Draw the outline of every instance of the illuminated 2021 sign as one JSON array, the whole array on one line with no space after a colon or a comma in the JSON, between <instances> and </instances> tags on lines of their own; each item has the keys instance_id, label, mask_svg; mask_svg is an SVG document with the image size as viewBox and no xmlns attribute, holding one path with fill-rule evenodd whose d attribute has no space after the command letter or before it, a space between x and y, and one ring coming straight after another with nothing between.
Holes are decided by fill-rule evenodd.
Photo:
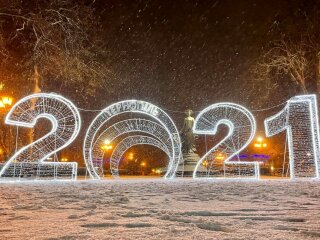
<instances>
[{"instance_id":1,"label":"illuminated 2021 sign","mask_svg":"<svg viewBox=\"0 0 320 240\"><path fill-rule=\"evenodd\" d=\"M165 178L170 179L175 177L179 164L183 161L181 151L181 143L178 130L173 121L162 109L148 102L136 100L129 100L115 103L102 110L94 119L87 130L84 141L83 150L84 158L87 170L92 179L100 179L103 175L102 167L104 152L100 147L104 139L114 140L121 139L111 156L110 167L113 177L119 177L118 168L119 162L126 150L135 145L144 144L150 145L160 148L168 155L169 161ZM27 96L16 103L6 117L5 123L19 127L33 128L36 124L38 119L44 118L49 120L52 124L52 128L49 133L32 143L18 150L3 166L0 171L0 180L45 179L68 179L75 180L77 173L77 162L52 162L46 161L49 157L71 144L77 136L81 127L81 118L78 110L72 102L57 94L40 93ZM232 103L217 103L209 106L199 113L195 120L193 132L197 134L215 135L220 125L228 126L228 133L218 144L210 149L199 161L193 173L193 178L228 179L232 178L249 179L259 179L259 162L243 161L239 153L249 145L256 133L256 120L249 110L240 105ZM303 95L291 98L281 112L265 120L265 130L267 136L272 136L286 130L288 140L290 164L290 178L319 178L320 150L317 104L315 95ZM223 165L213 161L206 165L207 169L205 174L198 169L203 163L209 155L223 154Z\"/></svg>"}]
</instances>

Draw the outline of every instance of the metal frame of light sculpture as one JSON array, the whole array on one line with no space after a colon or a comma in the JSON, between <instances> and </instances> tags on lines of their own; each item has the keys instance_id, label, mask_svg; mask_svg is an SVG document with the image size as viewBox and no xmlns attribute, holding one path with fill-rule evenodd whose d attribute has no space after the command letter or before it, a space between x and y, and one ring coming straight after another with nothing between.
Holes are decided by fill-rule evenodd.
<instances>
[{"instance_id":1,"label":"metal frame of light sculpture","mask_svg":"<svg viewBox=\"0 0 320 240\"><path fill-rule=\"evenodd\" d=\"M136 100L127 100L115 103L109 106L103 110L97 115L90 125L87 131L84 142L84 146L83 150L85 162L89 173L92 179L100 179L92 163L92 149L95 137L97 133L103 125L108 123L109 120L116 116L120 114L133 112L134 113L139 113L144 114L160 122L162 126L166 128L170 134L171 139L173 148L173 156L168 165L167 171L164 177L167 178L173 178L178 167L180 159L181 151L181 143L179 133L174 123L170 117L160 108L150 103L144 101Z\"/></svg>"},{"instance_id":2,"label":"metal frame of light sculpture","mask_svg":"<svg viewBox=\"0 0 320 240\"><path fill-rule=\"evenodd\" d=\"M266 136L269 137L277 134L283 131L286 131L288 142L290 173L290 179L299 178L319 178L320 174L319 169L320 164L319 131L319 126L318 111L316 95L299 95L301 96L296 96L288 100L286 105L283 110L273 116L269 117L264 120Z\"/></svg>"},{"instance_id":3,"label":"metal frame of light sculpture","mask_svg":"<svg viewBox=\"0 0 320 240\"><path fill-rule=\"evenodd\" d=\"M20 149L5 163L0 172L0 179L15 178L19 177L19 180L26 175L36 177L36 179L52 179L52 175L55 180L65 180L64 177L71 175L71 179L75 181L77 174L77 162L46 162L47 158L69 145L77 136L81 127L81 120L79 112L73 103L65 98L59 95L51 93L39 93L27 96L18 101L10 110L5 119L6 124L31 128L35 126L38 119L44 118L49 120L52 125L51 131L34 142Z\"/></svg>"},{"instance_id":4,"label":"metal frame of light sculpture","mask_svg":"<svg viewBox=\"0 0 320 240\"><path fill-rule=\"evenodd\" d=\"M148 136L140 135L133 135L135 136L130 136L125 138L118 143L112 154L110 158L110 167L111 173L114 178L119 178L119 173L118 168L120 161L124 154L127 150L134 146L141 145L148 145L156 147L160 149L167 154L170 159L170 153L167 147L160 141L154 138Z\"/></svg>"},{"instance_id":5,"label":"metal frame of light sculpture","mask_svg":"<svg viewBox=\"0 0 320 240\"><path fill-rule=\"evenodd\" d=\"M126 119L128 120L123 120L115 123L103 131L96 139L93 145L92 150L92 154L93 164L96 170L100 170L101 164L103 161L104 151L100 148L106 138L111 142L113 142L119 137L123 135L137 132L151 135L165 145L169 151L170 161L173 161L173 153L172 142L170 137L170 133L161 125L153 121L148 120L144 119ZM98 171L102 173L104 171Z\"/></svg>"},{"instance_id":6,"label":"metal frame of light sculpture","mask_svg":"<svg viewBox=\"0 0 320 240\"><path fill-rule=\"evenodd\" d=\"M223 164L218 165L215 160L210 161L209 169L204 177L213 179L216 178L222 178L257 179L260 177L259 166L259 162L240 161L238 154L248 146L254 137L256 130L256 122L254 116L247 109L240 105L232 103L218 103L210 106L201 111L196 118L193 128L193 132L196 134L201 134L216 135L218 128L221 124L226 125L229 129L227 136L205 154L198 162L193 173L193 178L199 178L198 174L198 169L203 162L207 159L209 154L213 155L219 153L225 156ZM238 161L231 161L233 157L237 157Z\"/></svg>"}]
</instances>

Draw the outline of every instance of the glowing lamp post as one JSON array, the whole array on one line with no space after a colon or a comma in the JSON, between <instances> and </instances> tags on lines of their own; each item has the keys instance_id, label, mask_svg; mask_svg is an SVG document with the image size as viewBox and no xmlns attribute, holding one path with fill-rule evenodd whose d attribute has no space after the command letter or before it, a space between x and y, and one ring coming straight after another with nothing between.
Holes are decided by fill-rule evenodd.
<instances>
[{"instance_id":1,"label":"glowing lamp post","mask_svg":"<svg viewBox=\"0 0 320 240\"><path fill-rule=\"evenodd\" d=\"M254 142L254 147L257 148L267 148L267 143L264 143L263 138L261 137L257 137L255 144Z\"/></svg>"},{"instance_id":2,"label":"glowing lamp post","mask_svg":"<svg viewBox=\"0 0 320 240\"><path fill-rule=\"evenodd\" d=\"M225 157L223 153L218 153L215 158L216 160L222 163L225 159Z\"/></svg>"},{"instance_id":3,"label":"glowing lamp post","mask_svg":"<svg viewBox=\"0 0 320 240\"><path fill-rule=\"evenodd\" d=\"M141 165L141 169L142 175L146 175L145 174L144 170L146 166L146 162L141 162L140 167Z\"/></svg>"},{"instance_id":4,"label":"glowing lamp post","mask_svg":"<svg viewBox=\"0 0 320 240\"><path fill-rule=\"evenodd\" d=\"M11 107L13 103L13 98L9 96L1 96L0 99L0 110L4 110L0 112L2 113L1 114L5 115L9 110ZM0 156L4 154L4 152L11 152L12 140L12 135L11 128L9 125L8 129L9 133L9 136L7 144L7 148L5 148L5 151L2 148Z\"/></svg>"},{"instance_id":5,"label":"glowing lamp post","mask_svg":"<svg viewBox=\"0 0 320 240\"><path fill-rule=\"evenodd\" d=\"M107 140L104 140L102 147L101 145L101 149L103 152L103 156L102 158L104 163L104 158L106 153L113 149L113 145L111 144L110 140L106 139Z\"/></svg>"},{"instance_id":6,"label":"glowing lamp post","mask_svg":"<svg viewBox=\"0 0 320 240\"><path fill-rule=\"evenodd\" d=\"M133 160L134 156L133 153L129 153L128 159L131 160Z\"/></svg>"},{"instance_id":7,"label":"glowing lamp post","mask_svg":"<svg viewBox=\"0 0 320 240\"><path fill-rule=\"evenodd\" d=\"M8 96L2 96L0 99L0 108L4 109L8 107L12 107L11 106L13 102L13 98Z\"/></svg>"},{"instance_id":8,"label":"glowing lamp post","mask_svg":"<svg viewBox=\"0 0 320 240\"><path fill-rule=\"evenodd\" d=\"M109 140L105 140L103 146L102 144L101 149L105 152L109 151L109 150L113 149L113 144L112 146Z\"/></svg>"}]
</instances>

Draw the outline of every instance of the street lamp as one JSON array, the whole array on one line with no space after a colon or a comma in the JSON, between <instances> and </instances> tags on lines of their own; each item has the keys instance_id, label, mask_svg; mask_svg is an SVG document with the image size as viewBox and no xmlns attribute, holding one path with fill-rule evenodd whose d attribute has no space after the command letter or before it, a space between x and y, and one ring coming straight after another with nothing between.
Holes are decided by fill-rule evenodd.
<instances>
[{"instance_id":1,"label":"street lamp","mask_svg":"<svg viewBox=\"0 0 320 240\"><path fill-rule=\"evenodd\" d=\"M205 167L209 166L208 165L208 161L204 160L206 161L203 161L202 165Z\"/></svg>"},{"instance_id":2,"label":"street lamp","mask_svg":"<svg viewBox=\"0 0 320 240\"><path fill-rule=\"evenodd\" d=\"M140 167L141 165L141 169L142 175L145 175L144 169L146 165L146 162L141 162Z\"/></svg>"},{"instance_id":3,"label":"street lamp","mask_svg":"<svg viewBox=\"0 0 320 240\"><path fill-rule=\"evenodd\" d=\"M134 156L133 153L129 153L128 159L131 160L133 160Z\"/></svg>"},{"instance_id":4,"label":"street lamp","mask_svg":"<svg viewBox=\"0 0 320 240\"><path fill-rule=\"evenodd\" d=\"M254 142L254 147L257 148L266 148L267 147L267 143L265 143L263 142L263 138L261 137L257 137L255 144Z\"/></svg>"},{"instance_id":5,"label":"street lamp","mask_svg":"<svg viewBox=\"0 0 320 240\"><path fill-rule=\"evenodd\" d=\"M0 114L1 120L5 116L7 112L11 107L13 103L13 98L9 96L5 95L4 96L0 96ZM8 135L9 135L5 141L6 142L5 145L6 145L4 149L2 149L2 154L0 154L5 156L5 155L10 153L12 150L13 143L12 136L12 132L10 124L9 126L4 126L2 131L8 131ZM1 83L0 85L0 90L4 89L3 88L3 86Z\"/></svg>"},{"instance_id":6,"label":"street lamp","mask_svg":"<svg viewBox=\"0 0 320 240\"><path fill-rule=\"evenodd\" d=\"M0 97L0 108L6 108L11 106L13 102L13 98L9 96L4 96Z\"/></svg>"},{"instance_id":7,"label":"street lamp","mask_svg":"<svg viewBox=\"0 0 320 240\"><path fill-rule=\"evenodd\" d=\"M222 162L225 158L224 154L222 153L218 153L216 157L215 158L216 160L220 160Z\"/></svg>"},{"instance_id":8,"label":"street lamp","mask_svg":"<svg viewBox=\"0 0 320 240\"><path fill-rule=\"evenodd\" d=\"M101 147L101 149L105 152L109 150L113 149L113 145L111 144L110 140L107 140L107 138L104 142L104 143Z\"/></svg>"}]
</instances>

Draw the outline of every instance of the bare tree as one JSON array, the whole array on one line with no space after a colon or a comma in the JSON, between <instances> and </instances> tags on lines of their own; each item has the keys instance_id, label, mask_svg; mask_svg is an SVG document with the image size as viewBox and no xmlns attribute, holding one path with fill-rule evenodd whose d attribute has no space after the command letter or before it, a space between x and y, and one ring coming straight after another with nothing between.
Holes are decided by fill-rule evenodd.
<instances>
[{"instance_id":1,"label":"bare tree","mask_svg":"<svg viewBox=\"0 0 320 240\"><path fill-rule=\"evenodd\" d=\"M263 54L259 62L255 67L255 72L257 77L261 80L266 80L270 81L276 77L282 77L286 76L298 85L304 93L308 93L307 86L307 82L311 75L310 73L310 69L308 66L309 62L307 57L308 47L302 43L296 44L292 43L288 41L280 40L282 41L275 42L272 47Z\"/></svg>"},{"instance_id":2,"label":"bare tree","mask_svg":"<svg viewBox=\"0 0 320 240\"><path fill-rule=\"evenodd\" d=\"M256 79L261 81L255 81L260 83L263 81L273 88L281 84L281 81L290 80L298 85L302 93L315 92L320 92L320 45L319 41L320 33L319 29L320 23L319 15L320 11L316 2L307 1L298 9L277 24L270 26L270 30L274 35L273 39L277 39L266 46L257 62L253 67ZM286 82L283 86L288 86ZM289 21L293 24L288 24Z\"/></svg>"},{"instance_id":3,"label":"bare tree","mask_svg":"<svg viewBox=\"0 0 320 240\"><path fill-rule=\"evenodd\" d=\"M101 89L110 84L112 75L103 62L106 56L100 36L101 29L99 19L95 14L94 2L82 1L77 2L70 0L54 0L50 1L40 0L29 1L11 0L2 0L0 4L0 70L4 83L15 92L15 97L18 98L31 92L39 93L40 89L61 92L66 88L72 91L76 96L84 101L95 94L97 89ZM27 134L28 142L33 142L35 130L31 129Z\"/></svg>"},{"instance_id":4,"label":"bare tree","mask_svg":"<svg viewBox=\"0 0 320 240\"><path fill-rule=\"evenodd\" d=\"M34 1L6 0L0 2L0 54L2 55L0 59L0 69L6 76L4 78L8 85L14 88L13 84L9 84L13 82L15 86L20 85L20 87L26 85L29 89L33 89L33 82L40 82L41 87L45 86L52 81L59 84L58 90L66 86L72 86L78 94L84 96L93 95L96 89L106 86L111 76L109 72L101 60L105 54L102 48L102 42L99 38L100 28L99 19L95 16L93 3L87 3L84 1L75 2L71 0L59 1L61 0L46 1L42 0Z\"/></svg>"}]
</instances>

